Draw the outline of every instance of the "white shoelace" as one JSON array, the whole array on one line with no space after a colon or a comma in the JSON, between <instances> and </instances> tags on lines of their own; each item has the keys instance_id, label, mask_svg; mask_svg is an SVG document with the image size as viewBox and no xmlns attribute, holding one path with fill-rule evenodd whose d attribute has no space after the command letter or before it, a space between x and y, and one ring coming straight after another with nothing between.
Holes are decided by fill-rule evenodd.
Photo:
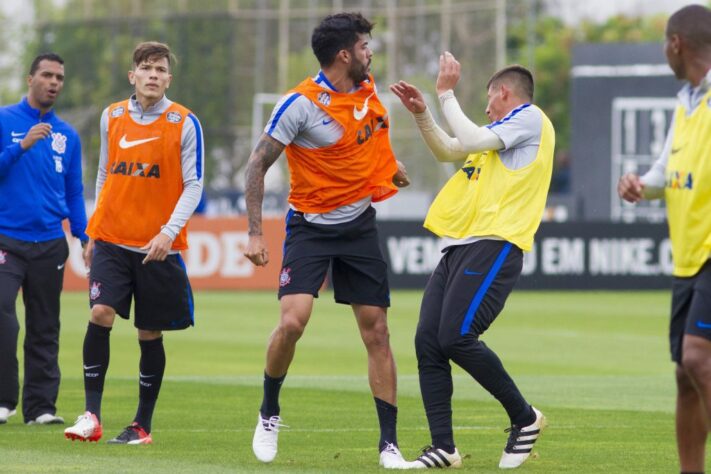
<instances>
[{"instance_id":1,"label":"white shoelace","mask_svg":"<svg viewBox=\"0 0 711 474\"><path fill-rule=\"evenodd\" d=\"M289 426L282 423L282 419L278 416L273 416L268 419L261 418L263 428L267 431L272 431L278 433L281 428L288 428Z\"/></svg>"},{"instance_id":2,"label":"white shoelace","mask_svg":"<svg viewBox=\"0 0 711 474\"><path fill-rule=\"evenodd\" d=\"M387 452L393 454L400 455L400 453L398 447L392 443L387 443L385 447L383 448L382 452Z\"/></svg>"}]
</instances>

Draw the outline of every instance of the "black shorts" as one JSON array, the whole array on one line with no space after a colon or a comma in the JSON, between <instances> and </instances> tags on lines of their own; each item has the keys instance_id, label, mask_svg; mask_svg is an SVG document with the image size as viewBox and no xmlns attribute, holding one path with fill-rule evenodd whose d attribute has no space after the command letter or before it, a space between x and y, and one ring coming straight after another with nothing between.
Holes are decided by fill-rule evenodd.
<instances>
[{"instance_id":1,"label":"black shorts","mask_svg":"<svg viewBox=\"0 0 711 474\"><path fill-rule=\"evenodd\" d=\"M463 336L471 336L478 337L485 332L501 311L521 272L523 257L522 250L509 242L494 240L482 240L470 244L450 247L445 253L426 286L422 302L418 332L422 330L436 334L441 342L452 342Z\"/></svg>"},{"instance_id":2,"label":"black shorts","mask_svg":"<svg viewBox=\"0 0 711 474\"><path fill-rule=\"evenodd\" d=\"M673 278L672 295L672 310L669 335L672 362L681 363L682 357L682 346L684 334L690 334L711 340L711 262L707 261L702 267L697 274L691 277L677 277Z\"/></svg>"},{"instance_id":3,"label":"black shorts","mask_svg":"<svg viewBox=\"0 0 711 474\"><path fill-rule=\"evenodd\" d=\"M371 206L353 221L347 223L328 225L308 223L301 212L289 211L286 218L286 238L284 244L284 253L280 275L278 297L293 294L311 294L316 298L331 265L331 281L336 302L344 304L358 304L389 307L390 303L386 264L381 251L375 221L375 210Z\"/></svg>"},{"instance_id":4,"label":"black shorts","mask_svg":"<svg viewBox=\"0 0 711 474\"><path fill-rule=\"evenodd\" d=\"M168 255L164 262L153 261L143 265L144 254L126 249L117 245L101 241L96 241L90 272L90 307L100 304L112 307L123 319L129 319L132 299L135 299L135 327L144 330L178 330L194 325L193 304L193 297L184 262L178 253Z\"/></svg>"}]
</instances>

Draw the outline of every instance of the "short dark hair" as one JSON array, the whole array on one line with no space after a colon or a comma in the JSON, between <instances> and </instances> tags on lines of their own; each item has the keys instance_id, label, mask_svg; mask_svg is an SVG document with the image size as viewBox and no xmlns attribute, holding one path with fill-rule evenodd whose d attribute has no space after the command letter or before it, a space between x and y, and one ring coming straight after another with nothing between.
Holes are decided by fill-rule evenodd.
<instances>
[{"instance_id":1,"label":"short dark hair","mask_svg":"<svg viewBox=\"0 0 711 474\"><path fill-rule=\"evenodd\" d=\"M174 57L168 45L163 43L152 41L145 42L139 43L134 50L133 55L133 65L137 66L145 62L152 62L166 57L169 67Z\"/></svg>"},{"instance_id":2,"label":"short dark hair","mask_svg":"<svg viewBox=\"0 0 711 474\"><path fill-rule=\"evenodd\" d=\"M520 65L516 64L504 68L495 73L491 78L487 84L487 90L492 86L499 86L505 82L523 99L532 100L534 92L534 83L532 73L526 68Z\"/></svg>"},{"instance_id":3,"label":"short dark hair","mask_svg":"<svg viewBox=\"0 0 711 474\"><path fill-rule=\"evenodd\" d=\"M46 52L39 55L35 57L30 66L29 75L32 76L34 75L39 67L40 62L44 60L53 61L51 62L56 62L63 65L64 61L58 54L50 52Z\"/></svg>"},{"instance_id":4,"label":"short dark hair","mask_svg":"<svg viewBox=\"0 0 711 474\"><path fill-rule=\"evenodd\" d=\"M702 50L711 48L711 10L705 6L699 5L688 5L675 12L668 20L666 30L666 35L668 39L671 35L676 34L682 38L695 50Z\"/></svg>"},{"instance_id":5,"label":"short dark hair","mask_svg":"<svg viewBox=\"0 0 711 474\"><path fill-rule=\"evenodd\" d=\"M358 40L358 34L370 34L374 24L369 21L359 13L338 13L326 17L321 22L313 31L311 40L313 52L322 67L330 66L334 61L339 51L352 49Z\"/></svg>"}]
</instances>

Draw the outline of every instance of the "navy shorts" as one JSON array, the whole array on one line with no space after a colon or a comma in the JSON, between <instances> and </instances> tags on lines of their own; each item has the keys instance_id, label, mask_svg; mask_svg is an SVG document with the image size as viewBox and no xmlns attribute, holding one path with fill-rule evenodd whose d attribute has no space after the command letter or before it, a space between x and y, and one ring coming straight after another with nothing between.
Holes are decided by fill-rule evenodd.
<instances>
[{"instance_id":1,"label":"navy shorts","mask_svg":"<svg viewBox=\"0 0 711 474\"><path fill-rule=\"evenodd\" d=\"M289 210L286 219L286 234L282 267L279 278L278 298L291 294L310 294L317 297L330 268L332 285L336 302L344 304L359 304L386 307L390 306L389 290L387 278L387 265L381 252L375 220L375 210L371 206L353 221L340 224L326 225L307 222L302 213Z\"/></svg>"},{"instance_id":2,"label":"navy shorts","mask_svg":"<svg viewBox=\"0 0 711 474\"><path fill-rule=\"evenodd\" d=\"M707 261L702 267L697 274L691 277L677 277L673 278L672 295L672 310L669 335L672 362L681 363L683 338L684 333L702 337L711 341L711 261Z\"/></svg>"},{"instance_id":3,"label":"navy shorts","mask_svg":"<svg viewBox=\"0 0 711 474\"><path fill-rule=\"evenodd\" d=\"M132 301L135 300L135 327L144 330L179 330L194 325L193 304L193 296L183 260L179 253L168 255L165 261L153 261L143 265L144 254L123 248L117 245L96 240L90 272L90 307L99 304L111 307L124 319L129 319Z\"/></svg>"},{"instance_id":4,"label":"navy shorts","mask_svg":"<svg viewBox=\"0 0 711 474\"><path fill-rule=\"evenodd\" d=\"M521 272L523 257L521 249L508 242L496 240L481 240L470 244L454 246L447 249L427 284L423 296L417 332L424 331L437 336L440 341L453 342L462 337L478 337L485 332L500 313Z\"/></svg>"}]
</instances>

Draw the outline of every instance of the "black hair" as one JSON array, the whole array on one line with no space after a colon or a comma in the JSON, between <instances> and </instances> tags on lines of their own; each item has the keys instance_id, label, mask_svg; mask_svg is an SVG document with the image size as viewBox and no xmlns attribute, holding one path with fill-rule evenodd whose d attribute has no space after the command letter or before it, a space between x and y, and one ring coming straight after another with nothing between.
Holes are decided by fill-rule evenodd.
<instances>
[{"instance_id":1,"label":"black hair","mask_svg":"<svg viewBox=\"0 0 711 474\"><path fill-rule=\"evenodd\" d=\"M514 89L517 94L522 98L530 101L533 99L534 87L534 83L532 73L526 68L520 65L511 65L500 70L493 75L487 84L487 89L493 85L498 86L503 82L505 82Z\"/></svg>"},{"instance_id":2,"label":"black hair","mask_svg":"<svg viewBox=\"0 0 711 474\"><path fill-rule=\"evenodd\" d=\"M314 29L311 40L313 52L322 67L327 67L333 64L339 51L344 50L350 50L357 43L359 34L367 34L369 35L374 25L359 13L339 13L325 17L318 26Z\"/></svg>"},{"instance_id":3,"label":"black hair","mask_svg":"<svg viewBox=\"0 0 711 474\"><path fill-rule=\"evenodd\" d=\"M30 66L29 75L32 76L35 74L38 68L41 61L46 60L59 63L63 65L64 61L58 54L50 52L46 52L39 55L35 57Z\"/></svg>"},{"instance_id":4,"label":"black hair","mask_svg":"<svg viewBox=\"0 0 711 474\"><path fill-rule=\"evenodd\" d=\"M705 6L699 5L689 5L677 11L669 18L666 29L666 36L668 38L675 34L686 40L693 50L702 50L711 48L711 10Z\"/></svg>"}]
</instances>

